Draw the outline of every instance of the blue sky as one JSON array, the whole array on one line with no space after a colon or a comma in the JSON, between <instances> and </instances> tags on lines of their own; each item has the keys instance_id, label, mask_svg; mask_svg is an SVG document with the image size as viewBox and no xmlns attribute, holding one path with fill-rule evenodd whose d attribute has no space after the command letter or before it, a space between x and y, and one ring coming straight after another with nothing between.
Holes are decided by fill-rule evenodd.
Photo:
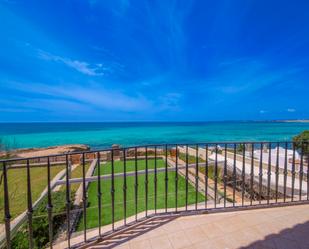
<instances>
[{"instance_id":1,"label":"blue sky","mask_svg":"<svg viewBox=\"0 0 309 249\"><path fill-rule=\"evenodd\" d=\"M166 0L155 1L137 0L59 0L42 1L0 0L0 47L0 121L133 121L197 121L220 120L251 120L309 118L309 1L261 0L178 1Z\"/></svg>"}]
</instances>

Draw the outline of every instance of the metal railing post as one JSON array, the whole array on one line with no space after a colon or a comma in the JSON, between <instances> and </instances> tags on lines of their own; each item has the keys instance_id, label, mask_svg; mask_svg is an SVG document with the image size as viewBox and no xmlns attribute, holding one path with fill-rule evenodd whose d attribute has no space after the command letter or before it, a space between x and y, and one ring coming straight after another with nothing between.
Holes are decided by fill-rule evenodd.
<instances>
[{"instance_id":1,"label":"metal railing post","mask_svg":"<svg viewBox=\"0 0 309 249\"><path fill-rule=\"evenodd\" d=\"M267 178L267 204L269 204L270 200L270 191L271 175L271 152L272 148L271 150L272 145L273 144L269 143L269 147L268 160Z\"/></svg>"},{"instance_id":2,"label":"metal railing post","mask_svg":"<svg viewBox=\"0 0 309 249\"><path fill-rule=\"evenodd\" d=\"M50 159L48 156L47 161L47 185L48 191L47 198L48 196L47 210L48 214L49 232L49 237L50 249L54 248L53 247L53 218L52 213L53 207L52 202L51 191L51 187L50 183L51 179L50 166Z\"/></svg>"},{"instance_id":3,"label":"metal railing post","mask_svg":"<svg viewBox=\"0 0 309 249\"><path fill-rule=\"evenodd\" d=\"M244 142L242 145L243 146L242 157L242 206L244 206L244 202L245 190L245 183L246 185L245 180L246 182L245 175L245 166L246 162L245 161L246 145Z\"/></svg>"},{"instance_id":4,"label":"metal railing post","mask_svg":"<svg viewBox=\"0 0 309 249\"><path fill-rule=\"evenodd\" d=\"M224 207L226 207L226 201L227 193L226 195L227 187L227 145L225 142L224 148L225 152L224 150L224 169L223 176L224 198Z\"/></svg>"},{"instance_id":5,"label":"metal railing post","mask_svg":"<svg viewBox=\"0 0 309 249\"><path fill-rule=\"evenodd\" d=\"M155 215L157 212L157 146L155 146L155 152L154 156L155 158L154 165L155 163L154 168L154 199Z\"/></svg>"},{"instance_id":6,"label":"metal railing post","mask_svg":"<svg viewBox=\"0 0 309 249\"><path fill-rule=\"evenodd\" d=\"M199 161L198 150L199 148L197 144L196 146L196 153L195 158L196 156L195 163L195 210L197 210L198 199L198 195L199 191L198 190L199 172L199 164L198 166Z\"/></svg>"},{"instance_id":7,"label":"metal railing post","mask_svg":"<svg viewBox=\"0 0 309 249\"><path fill-rule=\"evenodd\" d=\"M175 162L175 166L176 170L175 177L175 210L177 213L178 209L178 145L176 145L176 150L175 157L176 155Z\"/></svg>"},{"instance_id":8,"label":"metal railing post","mask_svg":"<svg viewBox=\"0 0 309 249\"><path fill-rule=\"evenodd\" d=\"M206 144L205 147L205 154L206 152L205 159L206 159L205 166L205 209L207 209L207 205L208 191L208 177L209 179L208 172L208 144Z\"/></svg>"},{"instance_id":9,"label":"metal railing post","mask_svg":"<svg viewBox=\"0 0 309 249\"><path fill-rule=\"evenodd\" d=\"M126 151L124 148L123 153L123 169L124 173L123 182L123 200L124 204L123 202L124 214L124 225L126 225L127 209L127 184L126 167L127 166L126 163L127 163L126 160Z\"/></svg>"},{"instance_id":10,"label":"metal railing post","mask_svg":"<svg viewBox=\"0 0 309 249\"><path fill-rule=\"evenodd\" d=\"M83 204L83 212L84 230L84 242L88 241L87 240L87 231L86 233L87 227L87 200L86 185L85 176L86 178L85 165L85 153L83 153L82 156L82 172L83 184L82 182L83 194L82 198Z\"/></svg>"},{"instance_id":11,"label":"metal railing post","mask_svg":"<svg viewBox=\"0 0 309 249\"><path fill-rule=\"evenodd\" d=\"M260 145L261 148L260 148L259 167L259 204L261 204L262 194L262 188L263 172L263 148L264 144L262 142Z\"/></svg>"},{"instance_id":12,"label":"metal railing post","mask_svg":"<svg viewBox=\"0 0 309 249\"><path fill-rule=\"evenodd\" d=\"M214 198L214 206L216 209L217 203L217 186L218 182L217 184L218 170L218 144L215 144L215 164L214 179L215 183L214 190L215 191Z\"/></svg>"},{"instance_id":13,"label":"metal railing post","mask_svg":"<svg viewBox=\"0 0 309 249\"><path fill-rule=\"evenodd\" d=\"M98 214L99 220L98 218L99 233L99 237L103 236L102 235L101 233L102 219L102 198L101 181L101 173L100 156L100 152L97 152L97 186L97 190L98 208Z\"/></svg>"},{"instance_id":14,"label":"metal railing post","mask_svg":"<svg viewBox=\"0 0 309 249\"><path fill-rule=\"evenodd\" d=\"M32 221L33 217L32 198L31 184L30 167L30 163L28 158L27 160L27 196L28 208L27 212L28 220L28 224L29 242L29 247L30 249L34 248L33 237L33 225L32 227L33 219Z\"/></svg>"},{"instance_id":15,"label":"metal railing post","mask_svg":"<svg viewBox=\"0 0 309 249\"><path fill-rule=\"evenodd\" d=\"M134 154L135 158L135 182L134 186L135 194L135 221L137 221L138 207L138 161L137 156L138 150L137 152L137 147L135 147L135 156Z\"/></svg>"},{"instance_id":16,"label":"metal railing post","mask_svg":"<svg viewBox=\"0 0 309 249\"><path fill-rule=\"evenodd\" d=\"M9 193L8 184L7 171L7 167L6 162L3 162L3 177L4 185L3 183L4 189L4 209L5 225L6 241L6 245L7 249L11 249L11 239L10 222L11 218L9 204Z\"/></svg>"},{"instance_id":17,"label":"metal railing post","mask_svg":"<svg viewBox=\"0 0 309 249\"><path fill-rule=\"evenodd\" d=\"M71 244L70 242L71 236L70 219L70 210L71 206L70 193L70 187L69 178L70 174L69 169L69 165L68 154L66 154L66 211L67 227L67 231L68 248L71 248Z\"/></svg>"},{"instance_id":18,"label":"metal railing post","mask_svg":"<svg viewBox=\"0 0 309 249\"><path fill-rule=\"evenodd\" d=\"M112 207L112 231L116 230L115 229L115 198L115 190L114 173L114 149L112 149L111 152L111 177L112 175L111 184L111 191Z\"/></svg>"},{"instance_id":19,"label":"metal railing post","mask_svg":"<svg viewBox=\"0 0 309 249\"><path fill-rule=\"evenodd\" d=\"M168 161L167 163L168 157L168 146L166 143L165 148L165 160L166 158L165 163L165 180L164 178L165 182L165 212L167 212L168 204Z\"/></svg>"},{"instance_id":20,"label":"metal railing post","mask_svg":"<svg viewBox=\"0 0 309 249\"><path fill-rule=\"evenodd\" d=\"M147 218L148 216L148 148L146 145L145 150L145 184L144 182L145 190L145 213Z\"/></svg>"}]
</instances>

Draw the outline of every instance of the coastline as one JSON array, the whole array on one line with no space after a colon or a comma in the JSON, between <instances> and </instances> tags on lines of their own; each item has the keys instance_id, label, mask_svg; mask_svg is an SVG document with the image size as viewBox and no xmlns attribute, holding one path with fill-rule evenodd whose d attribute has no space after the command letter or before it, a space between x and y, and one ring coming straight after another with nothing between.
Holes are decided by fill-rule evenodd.
<instances>
[{"instance_id":1,"label":"coastline","mask_svg":"<svg viewBox=\"0 0 309 249\"><path fill-rule=\"evenodd\" d=\"M278 122L293 123L309 123L309 119L305 119L303 120L286 120L278 121Z\"/></svg>"},{"instance_id":2,"label":"coastline","mask_svg":"<svg viewBox=\"0 0 309 249\"><path fill-rule=\"evenodd\" d=\"M75 152L82 151L86 151L90 149L90 146L83 144L68 144L66 145L52 146L41 148L28 148L18 149L6 151L0 151L0 158L9 154L11 158L12 157L24 158L33 157L38 157L45 156Z\"/></svg>"}]
</instances>

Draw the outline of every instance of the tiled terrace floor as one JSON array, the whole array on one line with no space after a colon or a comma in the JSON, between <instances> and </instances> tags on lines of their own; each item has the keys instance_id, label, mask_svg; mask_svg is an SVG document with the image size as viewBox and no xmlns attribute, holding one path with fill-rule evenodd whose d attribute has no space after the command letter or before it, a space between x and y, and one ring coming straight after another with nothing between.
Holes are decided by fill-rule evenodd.
<instances>
[{"instance_id":1,"label":"tiled terrace floor","mask_svg":"<svg viewBox=\"0 0 309 249\"><path fill-rule=\"evenodd\" d=\"M167 248L178 249L231 249L235 248L258 249L290 249L309 249L309 205L294 206L252 210L187 216L183 216L175 218L169 217L165 217L155 218L128 231L114 237L109 240L87 247L95 249L107 248L130 249L163 249Z\"/></svg>"}]
</instances>

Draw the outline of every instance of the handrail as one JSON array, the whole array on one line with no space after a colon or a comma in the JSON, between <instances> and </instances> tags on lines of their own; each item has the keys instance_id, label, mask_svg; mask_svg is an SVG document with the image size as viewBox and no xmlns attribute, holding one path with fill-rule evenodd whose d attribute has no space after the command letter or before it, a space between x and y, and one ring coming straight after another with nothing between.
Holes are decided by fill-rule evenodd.
<instances>
[{"instance_id":1,"label":"handrail","mask_svg":"<svg viewBox=\"0 0 309 249\"><path fill-rule=\"evenodd\" d=\"M177 145L180 146L190 146L197 145L202 146L208 144L206 145L211 145L238 144L236 145L245 144L259 144L263 143L264 144L269 143L269 141L218 141L214 142L212 141L210 142L186 143L187 142L178 143L174 143L152 144L136 145L124 147L120 148L125 150L138 148L153 147L175 146ZM0 163L6 162L17 161L37 159L41 159L51 157L55 157L69 155L75 155L83 153L88 154L102 152L107 152L113 150L113 148L109 147L111 148L106 148L93 150L83 151L78 151L63 153L46 155L42 156L38 156L28 157L18 158L0 159ZM292 143L292 141L273 141L270 143L278 143L280 144L288 142L288 143ZM304 140L301 142L305 143L309 143L309 140Z\"/></svg>"},{"instance_id":2,"label":"handrail","mask_svg":"<svg viewBox=\"0 0 309 249\"><path fill-rule=\"evenodd\" d=\"M65 202L55 205L62 205L65 212L62 223L62 235L66 240L69 248L73 248L72 239L72 234L77 223L82 229L85 244L89 240L89 229L93 228L93 217L98 220L97 226L101 228L102 218L105 223L107 211L112 233L117 230L117 221L122 218L125 226L129 216L135 215L135 222L148 218L153 211L154 215L167 214L173 209L175 213L181 213L246 207L277 204L287 205L309 201L309 159L308 151L309 141L304 141L300 143L288 142L232 142L179 143L147 145L111 148L24 158L13 158L1 160L3 174L5 227L5 232L0 236L0 240L10 249L15 233L24 230L23 222L28 226L29 248L33 248L36 243L35 227L33 223L37 206L47 197L47 210L50 247L52 249L56 233L53 226L54 219L53 214L54 206L53 193L61 188L65 195ZM11 193L12 184L10 166L16 170L26 170L25 184L27 193L27 207L18 224L12 219L11 215L15 198ZM40 186L45 185L39 198L35 197L33 190L37 188L33 179L33 173L38 167L48 177L45 183L40 182ZM56 164L63 165L62 173L52 179L51 170ZM73 196L71 190L74 183L79 185L78 195ZM52 157L61 157L58 162L51 162ZM72 174L80 169L81 173L73 178ZM90 207L98 213L89 215ZM98 205L94 205L94 193L97 197ZM139 217L141 208L144 212L145 216ZM99 228L99 238L103 236ZM86 172L90 161L91 165ZM103 204L108 207L103 209ZM74 161L74 167L70 167ZM131 208L127 208L130 202Z\"/></svg>"}]
</instances>

